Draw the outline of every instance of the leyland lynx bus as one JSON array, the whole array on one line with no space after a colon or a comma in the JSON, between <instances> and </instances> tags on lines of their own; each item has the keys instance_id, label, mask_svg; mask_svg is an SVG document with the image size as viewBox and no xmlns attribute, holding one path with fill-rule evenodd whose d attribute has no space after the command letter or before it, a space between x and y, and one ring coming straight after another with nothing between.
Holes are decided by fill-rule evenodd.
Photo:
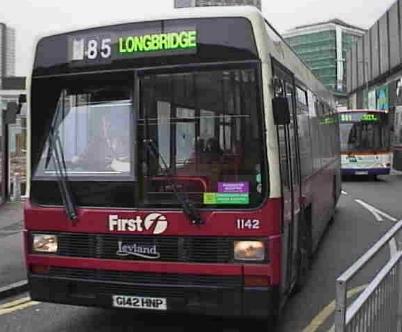
<instances>
[{"instance_id":1,"label":"leyland lynx bus","mask_svg":"<svg viewBox=\"0 0 402 332\"><path fill-rule=\"evenodd\" d=\"M264 319L277 313L291 291L300 287L305 279L310 257L334 212L340 190L339 126L332 96L290 49L257 9L251 8L210 7L179 10L174 14L140 21L94 27L44 37L37 43L30 90L30 187L25 209L26 260L32 300L69 304L138 310L196 313Z\"/></svg>"},{"instance_id":2,"label":"leyland lynx bus","mask_svg":"<svg viewBox=\"0 0 402 332\"><path fill-rule=\"evenodd\" d=\"M339 112L340 131L341 143L342 175L368 175L374 178L378 175L385 175L390 173L391 165L391 127L389 121L389 114L387 111L375 110L348 110Z\"/></svg>"}]
</instances>

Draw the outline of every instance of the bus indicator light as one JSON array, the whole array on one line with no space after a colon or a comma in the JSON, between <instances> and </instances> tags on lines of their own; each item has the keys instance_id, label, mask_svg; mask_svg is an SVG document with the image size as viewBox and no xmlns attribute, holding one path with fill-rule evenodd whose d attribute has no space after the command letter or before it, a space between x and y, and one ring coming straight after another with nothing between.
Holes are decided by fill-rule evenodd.
<instances>
[{"instance_id":1,"label":"bus indicator light","mask_svg":"<svg viewBox=\"0 0 402 332\"><path fill-rule=\"evenodd\" d=\"M247 287L263 287L270 286L271 284L271 280L269 276L261 275L256 276L252 275L248 275L244 276L244 286Z\"/></svg>"}]
</instances>

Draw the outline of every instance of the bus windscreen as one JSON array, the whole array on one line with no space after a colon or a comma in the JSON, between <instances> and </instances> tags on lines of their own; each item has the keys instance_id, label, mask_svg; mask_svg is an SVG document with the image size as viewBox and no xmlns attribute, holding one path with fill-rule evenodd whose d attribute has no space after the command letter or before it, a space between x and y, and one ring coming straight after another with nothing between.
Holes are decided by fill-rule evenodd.
<instances>
[{"instance_id":1,"label":"bus windscreen","mask_svg":"<svg viewBox=\"0 0 402 332\"><path fill-rule=\"evenodd\" d=\"M144 177L145 181L144 192L145 201L150 205L177 204L177 200L173 194L172 182L188 195L195 204L203 206L256 206L262 202L262 181L264 160L261 150L263 136L260 119L261 112L259 107L256 71L251 69L211 70L178 73L168 73L144 75L141 79L141 106L138 127L141 137L152 141L159 153L159 160L144 153L142 162L145 170Z\"/></svg>"},{"instance_id":2,"label":"bus windscreen","mask_svg":"<svg viewBox=\"0 0 402 332\"><path fill-rule=\"evenodd\" d=\"M65 165L68 178L84 177L104 177L128 175L132 174L132 160L130 144L132 140L130 124L131 120L132 104L129 85L120 85L121 82L114 82L109 76L109 79L100 79L84 84L72 79L48 98L53 100L53 118L54 128L51 128L58 139ZM54 177L56 173L56 167L49 157L51 153L50 134L44 146L35 174L36 177Z\"/></svg>"},{"instance_id":3,"label":"bus windscreen","mask_svg":"<svg viewBox=\"0 0 402 332\"><path fill-rule=\"evenodd\" d=\"M373 113L346 113L344 114L340 114L340 126L341 148L341 152L365 151L378 150L382 151L390 148L390 136L389 131L388 116L387 114Z\"/></svg>"},{"instance_id":4,"label":"bus windscreen","mask_svg":"<svg viewBox=\"0 0 402 332\"><path fill-rule=\"evenodd\" d=\"M102 74L50 80L44 78L34 82L34 89L40 88L43 93L33 100L34 105L55 124L51 127L39 118L32 122L35 130L48 133L46 137L33 139L34 182L41 194L45 187L56 180L57 170L53 161L49 158L51 130L54 130L59 142L67 173L78 201L82 201L78 182L86 182L86 206L99 204L91 193L101 189L96 184L107 182L109 186L128 186L132 191L124 197L126 201L137 206L167 206L176 207L180 205L176 191L186 196L199 207L258 207L266 196L266 164L264 154L262 111L259 99L259 88L258 69L253 65L237 66L217 66L194 69L190 71L144 72L138 76L138 90L135 94L133 76L126 73ZM150 153L146 142L151 142L157 156ZM117 199L114 195L108 204L115 205ZM134 190L136 198L133 202Z\"/></svg>"}]
</instances>

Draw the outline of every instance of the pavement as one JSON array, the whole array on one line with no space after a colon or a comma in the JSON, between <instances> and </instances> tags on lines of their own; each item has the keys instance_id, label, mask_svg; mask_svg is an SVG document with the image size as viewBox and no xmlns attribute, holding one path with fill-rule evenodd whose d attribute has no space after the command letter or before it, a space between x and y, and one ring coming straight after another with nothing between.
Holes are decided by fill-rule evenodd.
<instances>
[{"instance_id":1,"label":"pavement","mask_svg":"<svg viewBox=\"0 0 402 332\"><path fill-rule=\"evenodd\" d=\"M26 279L23 251L22 228L23 230L23 202L8 202L1 206L0 207L0 289L1 289L9 285Z\"/></svg>"}]
</instances>

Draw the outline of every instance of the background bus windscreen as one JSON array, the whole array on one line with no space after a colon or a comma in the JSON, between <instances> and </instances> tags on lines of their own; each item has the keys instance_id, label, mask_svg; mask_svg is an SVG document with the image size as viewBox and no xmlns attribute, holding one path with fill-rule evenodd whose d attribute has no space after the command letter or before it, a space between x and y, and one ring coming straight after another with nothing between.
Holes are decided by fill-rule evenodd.
<instances>
[{"instance_id":1,"label":"background bus windscreen","mask_svg":"<svg viewBox=\"0 0 402 332\"><path fill-rule=\"evenodd\" d=\"M388 114L382 113L358 112L354 113L343 113L339 116L341 144L341 151L344 152L358 151L377 150L388 150L390 146L390 140L388 118Z\"/></svg>"}]
</instances>

